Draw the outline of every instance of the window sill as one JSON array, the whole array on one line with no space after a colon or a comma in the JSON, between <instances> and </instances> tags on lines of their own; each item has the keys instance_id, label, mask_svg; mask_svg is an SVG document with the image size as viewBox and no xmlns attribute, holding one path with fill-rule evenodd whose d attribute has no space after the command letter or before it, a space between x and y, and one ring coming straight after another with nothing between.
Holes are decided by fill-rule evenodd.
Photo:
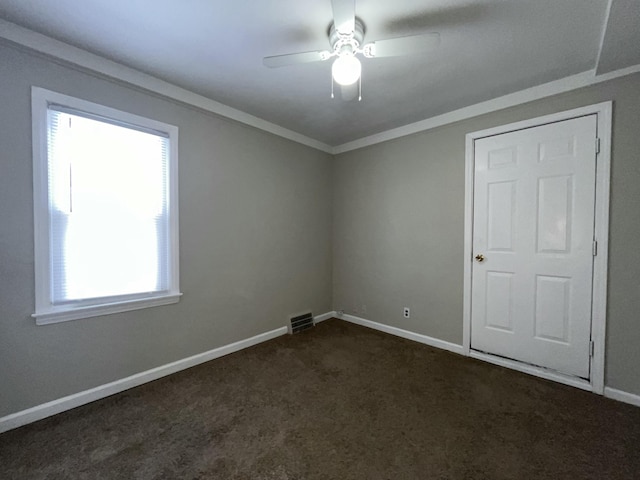
<instances>
[{"instance_id":1,"label":"window sill","mask_svg":"<svg viewBox=\"0 0 640 480\"><path fill-rule=\"evenodd\" d=\"M55 307L48 310L36 313L31 315L36 319L36 325L43 325L98 316L111 314L135 310L158 306L178 303L183 293L175 293L149 298L143 298L92 306L72 307L67 306L61 307Z\"/></svg>"}]
</instances>

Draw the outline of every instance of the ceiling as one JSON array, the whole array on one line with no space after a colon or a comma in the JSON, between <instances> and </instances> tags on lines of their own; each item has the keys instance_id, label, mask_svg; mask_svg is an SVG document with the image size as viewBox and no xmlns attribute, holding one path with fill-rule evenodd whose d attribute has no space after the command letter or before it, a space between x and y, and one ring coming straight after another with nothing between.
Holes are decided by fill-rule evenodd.
<instances>
[{"instance_id":1,"label":"ceiling","mask_svg":"<svg viewBox=\"0 0 640 480\"><path fill-rule=\"evenodd\" d=\"M327 32L332 19L331 0L216 0L0 0L0 18L136 69L334 147L341 144L530 87L590 70L602 73L640 63L639 0L612 0L609 14L609 0L356 0L356 14L365 24L365 42L428 32L440 32L441 47L425 54L402 57L362 59L362 102L331 99L331 62L317 62L270 70L261 64L264 56L329 49Z\"/></svg>"}]
</instances>

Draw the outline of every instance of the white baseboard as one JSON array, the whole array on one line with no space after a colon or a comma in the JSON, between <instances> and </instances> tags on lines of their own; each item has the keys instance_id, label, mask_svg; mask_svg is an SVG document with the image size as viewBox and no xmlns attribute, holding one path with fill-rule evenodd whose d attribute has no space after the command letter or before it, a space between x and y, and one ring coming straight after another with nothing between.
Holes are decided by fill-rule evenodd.
<instances>
[{"instance_id":1,"label":"white baseboard","mask_svg":"<svg viewBox=\"0 0 640 480\"><path fill-rule=\"evenodd\" d=\"M334 317L337 315L335 311L331 311L314 317L314 324L316 324Z\"/></svg>"},{"instance_id":2,"label":"white baseboard","mask_svg":"<svg viewBox=\"0 0 640 480\"><path fill-rule=\"evenodd\" d=\"M462 346L435 338L390 326L348 314L339 314L335 311L322 315L323 320L334 317L356 324L377 330L455 353L464 355L464 350ZM528 366L489 355L471 351L469 356L502 366L572 386L592 392L592 387L588 382L578 380L551 372L541 372L533 367L528 369ZM640 395L630 393L609 387L604 387L604 396L609 398L640 407Z\"/></svg>"},{"instance_id":3,"label":"white baseboard","mask_svg":"<svg viewBox=\"0 0 640 480\"><path fill-rule=\"evenodd\" d=\"M605 387L604 392L604 396L609 398L640 407L640 395L630 393L609 387Z\"/></svg>"},{"instance_id":4,"label":"white baseboard","mask_svg":"<svg viewBox=\"0 0 640 480\"><path fill-rule=\"evenodd\" d=\"M355 316L347 314L342 314L339 318L346 321L363 326L411 340L424 344L459 354L463 354L463 347L459 345L424 335L394 327L368 320Z\"/></svg>"},{"instance_id":5,"label":"white baseboard","mask_svg":"<svg viewBox=\"0 0 640 480\"><path fill-rule=\"evenodd\" d=\"M287 333L287 327L282 327L277 329L257 335L253 337L230 344L155 368L84 391L55 400L21 411L0 418L0 433L13 429L106 397L197 365L238 351L283 335Z\"/></svg>"},{"instance_id":6,"label":"white baseboard","mask_svg":"<svg viewBox=\"0 0 640 480\"><path fill-rule=\"evenodd\" d=\"M0 418L0 433L16 428L109 396L214 359L227 355L286 334L288 330L286 326L265 333L158 367L106 384L52 401L18 412ZM334 317L356 324L408 339L431 346L463 355L463 346L375 322L351 315L343 314L339 318L337 312L333 311L314 317L314 323L318 323ZM604 395L609 398L631 404L640 407L640 396L605 386Z\"/></svg>"}]
</instances>

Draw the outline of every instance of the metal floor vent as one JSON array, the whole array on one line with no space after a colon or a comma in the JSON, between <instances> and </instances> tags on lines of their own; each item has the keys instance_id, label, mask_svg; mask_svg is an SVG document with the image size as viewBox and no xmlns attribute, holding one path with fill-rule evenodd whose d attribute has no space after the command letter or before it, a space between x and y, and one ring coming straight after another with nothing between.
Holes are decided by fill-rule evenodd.
<instances>
[{"instance_id":1,"label":"metal floor vent","mask_svg":"<svg viewBox=\"0 0 640 480\"><path fill-rule=\"evenodd\" d=\"M312 313L310 312L305 314L291 318L291 334L295 334L314 326Z\"/></svg>"}]
</instances>

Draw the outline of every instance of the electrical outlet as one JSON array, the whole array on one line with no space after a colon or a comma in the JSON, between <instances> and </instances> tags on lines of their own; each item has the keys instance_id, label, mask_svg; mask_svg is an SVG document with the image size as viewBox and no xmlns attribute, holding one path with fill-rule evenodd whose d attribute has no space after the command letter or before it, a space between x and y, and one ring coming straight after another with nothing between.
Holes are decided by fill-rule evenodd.
<instances>
[{"instance_id":1,"label":"electrical outlet","mask_svg":"<svg viewBox=\"0 0 640 480\"><path fill-rule=\"evenodd\" d=\"M366 314L367 312L367 308L365 304L362 304L361 309L361 314Z\"/></svg>"},{"instance_id":2,"label":"electrical outlet","mask_svg":"<svg viewBox=\"0 0 640 480\"><path fill-rule=\"evenodd\" d=\"M408 307L404 307L403 312L404 319L405 318L410 318L410 308Z\"/></svg>"}]
</instances>

